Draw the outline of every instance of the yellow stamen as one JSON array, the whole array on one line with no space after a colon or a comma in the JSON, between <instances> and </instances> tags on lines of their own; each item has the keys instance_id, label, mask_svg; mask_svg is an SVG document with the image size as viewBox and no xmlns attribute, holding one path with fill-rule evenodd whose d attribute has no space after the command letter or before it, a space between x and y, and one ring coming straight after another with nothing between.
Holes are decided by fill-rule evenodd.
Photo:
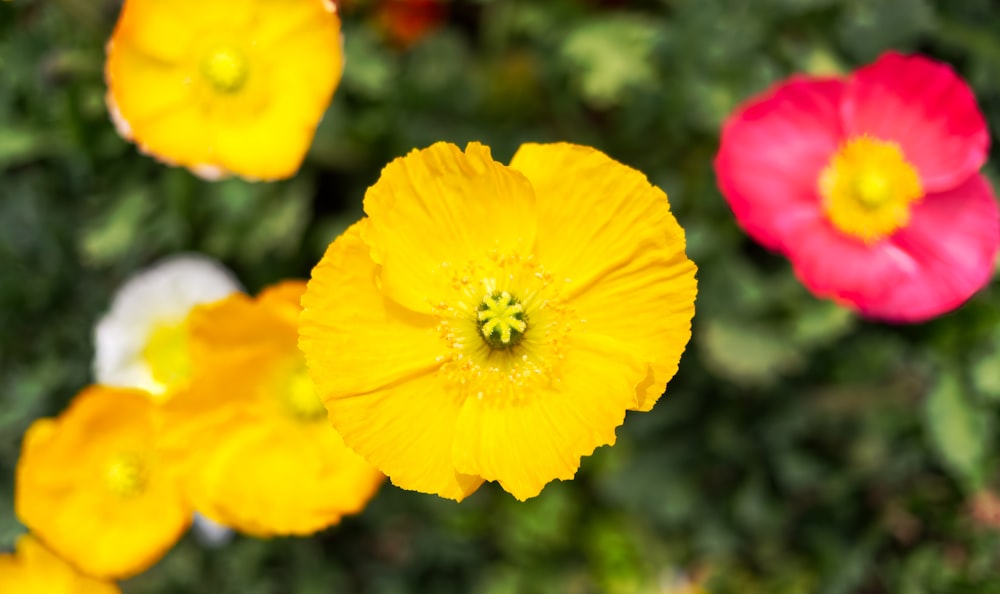
<instances>
[{"instance_id":1,"label":"yellow stamen","mask_svg":"<svg viewBox=\"0 0 1000 594\"><path fill-rule=\"evenodd\" d=\"M231 46L222 46L214 49L206 54L201 63L201 72L215 90L224 93L234 93L240 90L245 84L249 74L249 67L245 54Z\"/></svg>"},{"instance_id":2,"label":"yellow stamen","mask_svg":"<svg viewBox=\"0 0 1000 594\"><path fill-rule=\"evenodd\" d=\"M820 175L819 188L826 214L833 225L843 232L869 243L879 241L908 224L911 204L924 196L919 174L914 166L908 162L897 144L865 136L861 136L850 140L841 147Z\"/></svg>"},{"instance_id":3,"label":"yellow stamen","mask_svg":"<svg viewBox=\"0 0 1000 594\"><path fill-rule=\"evenodd\" d=\"M494 349L507 348L516 345L520 340L527 327L523 305L505 291L488 295L484 298L477 311L477 315L483 337L489 346Z\"/></svg>"},{"instance_id":4,"label":"yellow stamen","mask_svg":"<svg viewBox=\"0 0 1000 594\"><path fill-rule=\"evenodd\" d=\"M284 391L284 404L288 412L296 419L306 421L312 421L323 419L326 415L326 409L315 391L314 384L303 367L293 372Z\"/></svg>"},{"instance_id":5,"label":"yellow stamen","mask_svg":"<svg viewBox=\"0 0 1000 594\"><path fill-rule=\"evenodd\" d=\"M139 454L132 452L126 452L117 455L111 459L105 470L104 481L109 491L122 498L130 498L140 495L145 491L148 481L148 470L144 460Z\"/></svg>"},{"instance_id":6,"label":"yellow stamen","mask_svg":"<svg viewBox=\"0 0 1000 594\"><path fill-rule=\"evenodd\" d=\"M185 321L178 323L162 323L155 326L142 352L142 356L149 367L151 374L156 381L166 386L174 386L190 377L191 371L191 364L188 349L188 327Z\"/></svg>"}]
</instances>

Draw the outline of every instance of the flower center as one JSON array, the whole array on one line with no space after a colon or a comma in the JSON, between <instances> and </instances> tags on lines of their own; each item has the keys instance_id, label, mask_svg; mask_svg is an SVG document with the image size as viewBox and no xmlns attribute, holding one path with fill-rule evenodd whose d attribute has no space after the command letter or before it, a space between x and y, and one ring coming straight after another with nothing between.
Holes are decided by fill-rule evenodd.
<instances>
[{"instance_id":1,"label":"flower center","mask_svg":"<svg viewBox=\"0 0 1000 594\"><path fill-rule=\"evenodd\" d=\"M506 349L514 346L520 342L527 327L526 318L522 303L505 291L498 291L484 297L477 309L477 317L483 338L489 347L493 349Z\"/></svg>"},{"instance_id":2,"label":"flower center","mask_svg":"<svg viewBox=\"0 0 1000 594\"><path fill-rule=\"evenodd\" d=\"M292 373L284 390L284 396L283 403L288 413L297 420L306 421L316 421L322 419L326 416L326 410L321 400L316 394L313 383L304 366Z\"/></svg>"},{"instance_id":3,"label":"flower center","mask_svg":"<svg viewBox=\"0 0 1000 594\"><path fill-rule=\"evenodd\" d=\"M923 191L919 175L914 166L908 162L897 144L861 135L844 143L820 175L819 188L826 214L833 225L843 232L871 243L882 239L908 224L910 215L910 205L922 197Z\"/></svg>"},{"instance_id":4,"label":"flower center","mask_svg":"<svg viewBox=\"0 0 1000 594\"><path fill-rule=\"evenodd\" d=\"M148 469L142 457L134 452L126 452L114 456L106 467L104 477L105 484L109 491L122 498L130 498L140 495L145 491L148 481Z\"/></svg>"},{"instance_id":5,"label":"flower center","mask_svg":"<svg viewBox=\"0 0 1000 594\"><path fill-rule=\"evenodd\" d=\"M165 386L174 386L190 377L191 371L191 363L188 351L188 327L185 320L178 323L160 323L155 326L142 352L142 356L149 368L154 380Z\"/></svg>"},{"instance_id":6,"label":"flower center","mask_svg":"<svg viewBox=\"0 0 1000 594\"><path fill-rule=\"evenodd\" d=\"M222 46L209 51L204 57L201 63L201 72L216 91L229 94L237 92L244 86L249 74L248 63L244 53L231 46Z\"/></svg>"}]
</instances>

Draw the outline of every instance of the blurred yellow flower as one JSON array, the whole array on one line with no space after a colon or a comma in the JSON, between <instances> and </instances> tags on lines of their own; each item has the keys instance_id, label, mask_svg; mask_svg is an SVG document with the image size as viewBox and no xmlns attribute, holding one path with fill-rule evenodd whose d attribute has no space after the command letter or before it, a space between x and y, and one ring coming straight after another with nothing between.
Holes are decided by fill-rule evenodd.
<instances>
[{"instance_id":1,"label":"blurred yellow flower","mask_svg":"<svg viewBox=\"0 0 1000 594\"><path fill-rule=\"evenodd\" d=\"M572 479L583 456L613 441L627 409L649 411L674 373L690 335L696 289L694 264L686 257L684 232L671 214L666 195L638 172L591 148L566 144L523 144L508 167L494 161L487 147L473 142L463 152L454 145L439 143L391 162L364 198L367 217L334 242L314 270L304 297L299 339L317 389L345 443L381 469L397 486L460 500L486 480L494 480L520 500L535 496L551 479Z\"/></svg>"},{"instance_id":2,"label":"blurred yellow flower","mask_svg":"<svg viewBox=\"0 0 1000 594\"><path fill-rule=\"evenodd\" d=\"M188 349L187 315L196 304L215 301L240 290L240 286L231 273L215 260L195 254L186 254L167 258L134 275L117 291L110 309L95 326L95 351L94 370L97 383L106 385L137 388L147 391L153 399L159 402L168 399L173 391L186 385L191 373Z\"/></svg>"},{"instance_id":3,"label":"blurred yellow flower","mask_svg":"<svg viewBox=\"0 0 1000 594\"><path fill-rule=\"evenodd\" d=\"M74 568L48 550L31 535L23 535L18 540L15 554L0 554L0 592L11 594L121 594L120 589L113 583L102 581L82 575Z\"/></svg>"},{"instance_id":4,"label":"blurred yellow flower","mask_svg":"<svg viewBox=\"0 0 1000 594\"><path fill-rule=\"evenodd\" d=\"M386 477L348 448L327 421L325 409L315 393L297 345L297 325L305 282L290 281L266 289L255 300L239 293L219 302L194 308L189 319L194 376L188 389L179 393L164 406L163 454L182 470L185 489L197 509L207 517L241 531L259 536L313 533L338 522L343 515L360 512Z\"/></svg>"},{"instance_id":5,"label":"blurred yellow flower","mask_svg":"<svg viewBox=\"0 0 1000 594\"><path fill-rule=\"evenodd\" d=\"M186 166L197 174L213 179L230 173L253 179L277 179L294 175L310 145L316 127L328 105L341 76L343 64L340 24L334 4L328 0L250 0L201 2L192 0L126 0L107 48L106 76L109 89L106 102L121 135L137 143L141 150L169 163Z\"/></svg>"},{"instance_id":6,"label":"blurred yellow flower","mask_svg":"<svg viewBox=\"0 0 1000 594\"><path fill-rule=\"evenodd\" d=\"M153 564L173 545L190 523L192 510L184 503L173 476L159 458L155 450L154 405L147 395L138 390L93 386L82 391L59 418L37 420L25 435L16 474L15 507L19 519L53 551L87 574L101 578L125 578L143 571Z\"/></svg>"}]
</instances>

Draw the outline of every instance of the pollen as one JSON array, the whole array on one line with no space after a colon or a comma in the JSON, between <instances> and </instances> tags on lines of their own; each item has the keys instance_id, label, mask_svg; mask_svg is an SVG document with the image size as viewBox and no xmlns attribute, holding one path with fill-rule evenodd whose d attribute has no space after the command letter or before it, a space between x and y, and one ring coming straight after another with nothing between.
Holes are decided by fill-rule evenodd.
<instances>
[{"instance_id":1,"label":"pollen","mask_svg":"<svg viewBox=\"0 0 1000 594\"><path fill-rule=\"evenodd\" d=\"M104 481L109 491L121 498L131 498L142 494L146 489L148 481L148 467L143 457L134 452L124 452L113 457L105 468Z\"/></svg>"},{"instance_id":2,"label":"pollen","mask_svg":"<svg viewBox=\"0 0 1000 594\"><path fill-rule=\"evenodd\" d=\"M874 243L888 236L909 223L911 205L922 197L923 191L919 175L915 167L909 163L896 143L880 140L867 136L860 136L844 143L820 175L819 188L826 214L832 224L840 230L867 243Z\"/></svg>"},{"instance_id":3,"label":"pollen","mask_svg":"<svg viewBox=\"0 0 1000 594\"><path fill-rule=\"evenodd\" d=\"M244 53L231 46L220 46L206 53L201 64L201 70L202 74L215 90L221 93L232 94L243 88L249 75L249 65Z\"/></svg>"},{"instance_id":4,"label":"pollen","mask_svg":"<svg viewBox=\"0 0 1000 594\"><path fill-rule=\"evenodd\" d=\"M527 327L527 323L523 304L518 300L505 291L498 291L484 297L477 310L477 318L480 325L480 331L488 346L493 349L509 349L520 342Z\"/></svg>"}]
</instances>

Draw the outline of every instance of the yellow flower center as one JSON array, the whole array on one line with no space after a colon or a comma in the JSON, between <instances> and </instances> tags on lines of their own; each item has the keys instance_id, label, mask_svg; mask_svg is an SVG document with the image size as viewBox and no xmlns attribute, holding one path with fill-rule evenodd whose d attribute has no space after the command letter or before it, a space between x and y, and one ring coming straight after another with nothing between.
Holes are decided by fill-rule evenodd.
<instances>
[{"instance_id":1,"label":"yellow flower center","mask_svg":"<svg viewBox=\"0 0 1000 594\"><path fill-rule=\"evenodd\" d=\"M879 241L908 224L910 215L910 205L921 198L923 194L920 178L914 166L908 162L897 144L864 136L849 140L841 147L820 175L819 188L826 214L833 225L843 232L869 243Z\"/></svg>"},{"instance_id":2,"label":"yellow flower center","mask_svg":"<svg viewBox=\"0 0 1000 594\"><path fill-rule=\"evenodd\" d=\"M215 48L207 53L201 61L201 72L214 89L222 93L235 93L244 87L249 74L249 65L244 53L231 46L223 46Z\"/></svg>"},{"instance_id":3,"label":"yellow flower center","mask_svg":"<svg viewBox=\"0 0 1000 594\"><path fill-rule=\"evenodd\" d=\"M519 343L527 327L523 304L505 291L501 291L485 296L477 310L477 317L482 335L487 344L494 349L503 349L512 347Z\"/></svg>"},{"instance_id":4,"label":"yellow flower center","mask_svg":"<svg viewBox=\"0 0 1000 594\"><path fill-rule=\"evenodd\" d=\"M124 452L113 457L105 469L104 482L109 491L122 498L130 498L140 495L145 491L148 481L148 471L146 463L140 455L134 452Z\"/></svg>"},{"instance_id":5,"label":"yellow flower center","mask_svg":"<svg viewBox=\"0 0 1000 594\"><path fill-rule=\"evenodd\" d=\"M445 264L442 271L450 276L451 293L433 307L439 317L438 332L448 351L440 359L442 376L463 396L498 402L516 402L532 392L528 386L550 386L559 382L566 343L573 324L573 313L566 307L561 294L562 283L530 257L514 252L491 252L483 258L469 261L466 265Z\"/></svg>"},{"instance_id":6,"label":"yellow flower center","mask_svg":"<svg viewBox=\"0 0 1000 594\"><path fill-rule=\"evenodd\" d=\"M303 421L316 421L326 417L326 409L315 391L314 385L304 366L299 366L290 376L287 380L287 384L283 392L283 404L286 410L293 418Z\"/></svg>"},{"instance_id":7,"label":"yellow flower center","mask_svg":"<svg viewBox=\"0 0 1000 594\"><path fill-rule=\"evenodd\" d=\"M142 356L147 364L154 379L165 386L174 386L190 377L191 371L191 363L188 351L188 327L185 320L178 323L162 323L155 326L142 352Z\"/></svg>"}]
</instances>

